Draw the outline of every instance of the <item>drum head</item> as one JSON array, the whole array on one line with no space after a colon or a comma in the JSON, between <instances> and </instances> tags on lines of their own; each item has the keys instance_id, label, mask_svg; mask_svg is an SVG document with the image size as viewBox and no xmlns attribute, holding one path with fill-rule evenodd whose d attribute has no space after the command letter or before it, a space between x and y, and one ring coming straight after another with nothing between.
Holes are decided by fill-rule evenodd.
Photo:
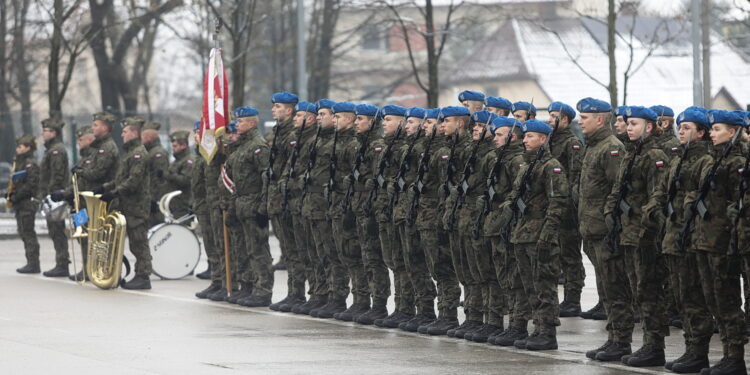
<instances>
[{"instance_id":1,"label":"drum head","mask_svg":"<svg viewBox=\"0 0 750 375\"><path fill-rule=\"evenodd\" d=\"M198 264L200 257L200 245L198 240L194 233L184 226L175 224L167 224L152 228L149 238L149 245L151 252L153 273L164 279L179 279L191 274Z\"/></svg>"}]
</instances>

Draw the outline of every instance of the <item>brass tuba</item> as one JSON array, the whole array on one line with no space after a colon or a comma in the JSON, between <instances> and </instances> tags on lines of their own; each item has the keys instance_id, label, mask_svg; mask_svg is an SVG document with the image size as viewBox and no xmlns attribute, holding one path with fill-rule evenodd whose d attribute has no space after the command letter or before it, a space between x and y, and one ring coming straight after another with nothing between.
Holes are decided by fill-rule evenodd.
<instances>
[{"instance_id":1,"label":"brass tuba","mask_svg":"<svg viewBox=\"0 0 750 375\"><path fill-rule=\"evenodd\" d=\"M126 218L118 211L107 212L107 203L91 192L80 192L86 203L87 214L89 219L87 227L88 237L88 259L85 266L87 275L93 284L102 289L116 288L119 284L123 259L124 243L126 227Z\"/></svg>"}]
</instances>

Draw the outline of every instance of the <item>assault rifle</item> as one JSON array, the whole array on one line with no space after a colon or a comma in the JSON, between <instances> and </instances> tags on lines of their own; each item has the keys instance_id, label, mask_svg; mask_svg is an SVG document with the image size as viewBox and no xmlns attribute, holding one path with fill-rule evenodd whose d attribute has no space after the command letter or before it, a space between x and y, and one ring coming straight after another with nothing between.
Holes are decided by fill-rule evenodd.
<instances>
[{"instance_id":1,"label":"assault rifle","mask_svg":"<svg viewBox=\"0 0 750 375\"><path fill-rule=\"evenodd\" d=\"M305 129L307 120L307 115L305 115L294 146L292 155L290 159L289 167L287 173L287 179L284 181L284 185L282 191L283 196L281 204L282 210L286 210L288 204L289 194L289 181L293 176L295 172L295 168L299 155L301 147L302 146L301 141L302 135Z\"/></svg>"},{"instance_id":2,"label":"assault rifle","mask_svg":"<svg viewBox=\"0 0 750 375\"><path fill-rule=\"evenodd\" d=\"M418 166L417 173L417 177L414 184L412 185L413 195L406 223L411 227L415 223L419 204L419 200L424 188L424 176L429 166L428 166L430 158L430 149L437 132L438 123L433 125L430 137L422 154Z\"/></svg>"},{"instance_id":3,"label":"assault rifle","mask_svg":"<svg viewBox=\"0 0 750 375\"><path fill-rule=\"evenodd\" d=\"M380 189L386 188L386 180L384 174L386 168L390 166L390 157L394 144L399 138L402 132L402 123L400 123L394 136L389 143L378 164L378 168L375 174L375 186L369 193L367 201L365 203L364 210L365 216L370 216L372 213L372 207Z\"/></svg>"},{"instance_id":4,"label":"assault rifle","mask_svg":"<svg viewBox=\"0 0 750 375\"><path fill-rule=\"evenodd\" d=\"M366 151L369 146L369 139L371 134L376 126L380 109L379 108L375 115L371 120L370 125L368 129L357 153L355 159L351 174L347 176L348 184L345 195L341 203L342 212L349 212L351 208L351 199L354 192L354 187L357 182L359 182L361 176L360 169L361 165L364 160L364 156Z\"/></svg>"},{"instance_id":5,"label":"assault rifle","mask_svg":"<svg viewBox=\"0 0 750 375\"><path fill-rule=\"evenodd\" d=\"M447 231L453 231L455 223L457 211L462 207L469 187L468 180L474 172L477 159L478 148L485 139L487 132L487 125L485 125L477 142L473 145L471 153L464 166L461 179L459 183L456 187L457 192L457 196L453 203L447 225Z\"/></svg>"},{"instance_id":6,"label":"assault rifle","mask_svg":"<svg viewBox=\"0 0 750 375\"><path fill-rule=\"evenodd\" d=\"M298 202L297 209L297 214L301 214L304 199L308 191L309 182L311 170L315 167L317 155L317 146L322 128L319 124L314 139L308 155L308 163L307 167L303 176L302 187L302 191Z\"/></svg>"},{"instance_id":7,"label":"assault rifle","mask_svg":"<svg viewBox=\"0 0 750 375\"><path fill-rule=\"evenodd\" d=\"M399 166L399 170L394 181L394 192L391 196L388 208L389 212L392 214L394 208L397 203L400 192L405 191L406 183L404 176L408 170L411 159L411 154L415 145L418 141L422 132L422 127L426 117L426 112L425 116L419 124L415 135L409 144L407 150L403 156Z\"/></svg>"}]
</instances>

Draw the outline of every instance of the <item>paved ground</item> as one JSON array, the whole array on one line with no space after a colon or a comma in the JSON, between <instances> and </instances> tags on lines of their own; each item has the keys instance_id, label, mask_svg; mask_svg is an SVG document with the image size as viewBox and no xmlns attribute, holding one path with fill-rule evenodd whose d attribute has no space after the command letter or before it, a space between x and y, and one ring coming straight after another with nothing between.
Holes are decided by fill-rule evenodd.
<instances>
[{"instance_id":1,"label":"paved ground","mask_svg":"<svg viewBox=\"0 0 750 375\"><path fill-rule=\"evenodd\" d=\"M152 291L100 290L90 284L80 286L70 281L18 274L13 270L24 262L19 239L0 240L0 372L10 374L84 374L105 372L109 374L167 374L292 373L307 374L330 373L373 374L437 373L568 374L619 374L627 372L657 373L663 368L633 369L615 364L604 364L586 360L583 352L601 344L605 340L604 323L573 318L564 319L558 335L560 350L538 353L474 343L443 337L432 337L335 321L199 300L192 295L208 284L193 277L175 281L153 280ZM673 329L668 341L668 356L674 358L683 350L681 331ZM584 308L595 304L593 271L587 264L587 287L584 292ZM50 239L41 238L43 269L51 268L54 262ZM275 301L285 296L286 272L276 272ZM711 362L719 360L721 348L716 334L712 344ZM272 238L272 252L278 258L278 243ZM635 337L634 348L640 347L640 337ZM198 267L199 272L206 267L203 261Z\"/></svg>"}]
</instances>

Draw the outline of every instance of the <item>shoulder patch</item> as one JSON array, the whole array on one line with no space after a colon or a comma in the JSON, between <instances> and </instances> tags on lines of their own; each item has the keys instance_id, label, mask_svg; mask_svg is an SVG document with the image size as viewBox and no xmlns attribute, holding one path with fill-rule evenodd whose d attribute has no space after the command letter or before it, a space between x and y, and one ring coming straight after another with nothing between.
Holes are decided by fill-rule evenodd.
<instances>
[{"instance_id":1,"label":"shoulder patch","mask_svg":"<svg viewBox=\"0 0 750 375\"><path fill-rule=\"evenodd\" d=\"M257 148L254 152L255 155L257 155L261 154L262 150L261 148Z\"/></svg>"},{"instance_id":2,"label":"shoulder patch","mask_svg":"<svg viewBox=\"0 0 750 375\"><path fill-rule=\"evenodd\" d=\"M193 165L193 160L188 160L185 162L189 165Z\"/></svg>"},{"instance_id":3,"label":"shoulder patch","mask_svg":"<svg viewBox=\"0 0 750 375\"><path fill-rule=\"evenodd\" d=\"M679 149L678 147L672 147L671 150L671 152L676 153L680 150Z\"/></svg>"},{"instance_id":4,"label":"shoulder patch","mask_svg":"<svg viewBox=\"0 0 750 375\"><path fill-rule=\"evenodd\" d=\"M27 164L25 168L28 169L32 168L33 166L34 165L30 163L28 164Z\"/></svg>"},{"instance_id":5,"label":"shoulder patch","mask_svg":"<svg viewBox=\"0 0 750 375\"><path fill-rule=\"evenodd\" d=\"M297 141L295 140L290 142L289 143L290 146L295 146L297 145Z\"/></svg>"},{"instance_id":6,"label":"shoulder patch","mask_svg":"<svg viewBox=\"0 0 750 375\"><path fill-rule=\"evenodd\" d=\"M449 155L442 155L441 158L441 160L446 161L448 161L450 157Z\"/></svg>"},{"instance_id":7,"label":"shoulder patch","mask_svg":"<svg viewBox=\"0 0 750 375\"><path fill-rule=\"evenodd\" d=\"M103 149L99 149L98 152L100 154L104 154L105 152L105 150Z\"/></svg>"},{"instance_id":8,"label":"shoulder patch","mask_svg":"<svg viewBox=\"0 0 750 375\"><path fill-rule=\"evenodd\" d=\"M133 158L137 160L140 159L141 159L141 155L139 154L134 154Z\"/></svg>"},{"instance_id":9,"label":"shoulder patch","mask_svg":"<svg viewBox=\"0 0 750 375\"><path fill-rule=\"evenodd\" d=\"M744 172L744 168L741 168L737 170L738 174L742 175Z\"/></svg>"},{"instance_id":10,"label":"shoulder patch","mask_svg":"<svg viewBox=\"0 0 750 375\"><path fill-rule=\"evenodd\" d=\"M58 155L59 153L59 151L55 150L53 151L52 152L53 155Z\"/></svg>"},{"instance_id":11,"label":"shoulder patch","mask_svg":"<svg viewBox=\"0 0 750 375\"><path fill-rule=\"evenodd\" d=\"M556 168L558 167L554 168L553 167L553 172L557 174L563 173L562 172L562 168Z\"/></svg>"},{"instance_id":12,"label":"shoulder patch","mask_svg":"<svg viewBox=\"0 0 750 375\"><path fill-rule=\"evenodd\" d=\"M664 161L663 161L660 160L655 162L656 167L663 167L665 165Z\"/></svg>"},{"instance_id":13,"label":"shoulder patch","mask_svg":"<svg viewBox=\"0 0 750 375\"><path fill-rule=\"evenodd\" d=\"M157 153L153 156L156 158L158 158L162 157L162 154L161 153Z\"/></svg>"},{"instance_id":14,"label":"shoulder patch","mask_svg":"<svg viewBox=\"0 0 750 375\"><path fill-rule=\"evenodd\" d=\"M580 150L581 146L580 148L580 145L574 144L573 146L572 144L572 149L575 150Z\"/></svg>"},{"instance_id":15,"label":"shoulder patch","mask_svg":"<svg viewBox=\"0 0 750 375\"><path fill-rule=\"evenodd\" d=\"M610 155L613 156L619 156L619 150L612 150L611 152L610 150Z\"/></svg>"},{"instance_id":16,"label":"shoulder patch","mask_svg":"<svg viewBox=\"0 0 750 375\"><path fill-rule=\"evenodd\" d=\"M374 152L378 153L382 152L382 147L375 147L374 150Z\"/></svg>"},{"instance_id":17,"label":"shoulder patch","mask_svg":"<svg viewBox=\"0 0 750 375\"><path fill-rule=\"evenodd\" d=\"M92 162L91 160L87 160L83 163L86 165L90 165Z\"/></svg>"}]
</instances>

